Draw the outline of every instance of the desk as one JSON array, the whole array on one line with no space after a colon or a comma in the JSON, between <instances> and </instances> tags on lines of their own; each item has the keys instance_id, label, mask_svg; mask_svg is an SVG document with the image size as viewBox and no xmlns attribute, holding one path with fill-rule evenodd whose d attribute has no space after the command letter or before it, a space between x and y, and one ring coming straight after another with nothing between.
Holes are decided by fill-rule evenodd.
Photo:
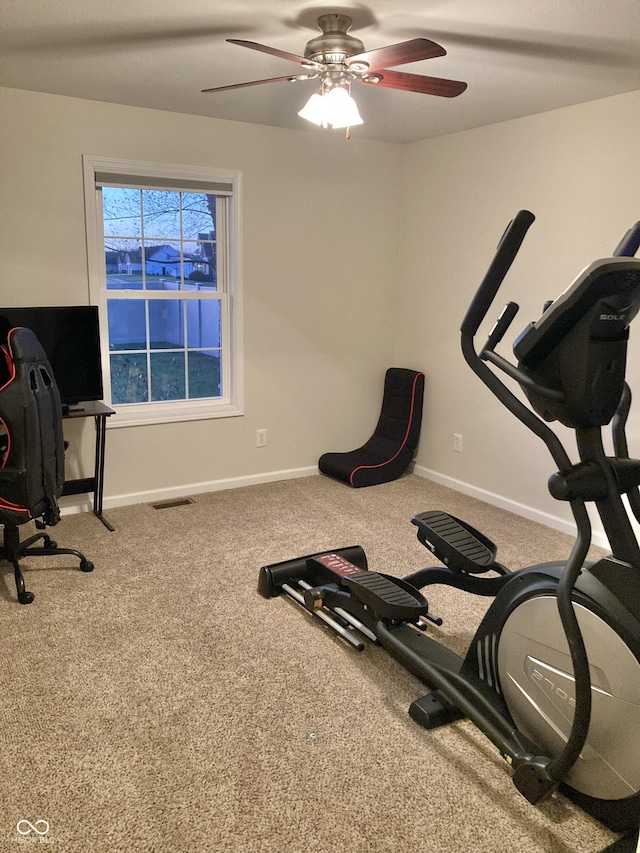
<instances>
[{"instance_id":1,"label":"desk","mask_svg":"<svg viewBox=\"0 0 640 853\"><path fill-rule=\"evenodd\" d=\"M102 514L105 452L106 436L106 419L115 414L115 411L101 402L80 402L77 406L72 406L69 411L63 414L63 420L79 418L93 417L96 431L95 464L93 477L82 478L66 481L63 486L62 496L76 495L93 492L93 511L96 516L112 533L115 529Z\"/></svg>"}]
</instances>

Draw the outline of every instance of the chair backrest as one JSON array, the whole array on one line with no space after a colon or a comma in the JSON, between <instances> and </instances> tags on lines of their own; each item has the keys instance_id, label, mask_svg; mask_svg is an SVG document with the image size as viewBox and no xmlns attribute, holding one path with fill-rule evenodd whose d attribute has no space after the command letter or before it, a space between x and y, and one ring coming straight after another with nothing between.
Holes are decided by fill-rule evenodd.
<instances>
[{"instance_id":1,"label":"chair backrest","mask_svg":"<svg viewBox=\"0 0 640 853\"><path fill-rule=\"evenodd\" d=\"M21 524L33 518L40 518L48 524L55 524L59 519L58 499L64 483L64 443L62 431L62 410L60 396L46 355L34 333L27 328L12 328L0 355L4 360L4 377L0 382L0 524Z\"/></svg>"},{"instance_id":2,"label":"chair backrest","mask_svg":"<svg viewBox=\"0 0 640 853\"><path fill-rule=\"evenodd\" d=\"M392 439L413 452L417 449L421 426L424 385L424 374L410 369L392 367L386 371L381 412L373 435Z\"/></svg>"}]
</instances>

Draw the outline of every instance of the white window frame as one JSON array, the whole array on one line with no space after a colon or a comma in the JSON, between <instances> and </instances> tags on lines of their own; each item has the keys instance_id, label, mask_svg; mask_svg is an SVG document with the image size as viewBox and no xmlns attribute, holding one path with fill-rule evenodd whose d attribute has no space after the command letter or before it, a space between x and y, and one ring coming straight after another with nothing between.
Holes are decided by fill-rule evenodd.
<instances>
[{"instance_id":1,"label":"white window frame","mask_svg":"<svg viewBox=\"0 0 640 853\"><path fill-rule=\"evenodd\" d=\"M118 416L107 420L110 428L244 415L242 315L242 267L241 202L242 176L239 171L83 155L83 160L89 289L90 303L98 306L100 319L104 401L116 410ZM96 181L97 175L106 173L144 180L157 179L156 189L206 191L215 194L215 189L203 190L203 185L231 184L228 215L219 222L220 236L228 247L221 285L220 297L222 305L222 341L223 397L200 400L178 400L120 405L111 403L109 349L107 330L107 299L113 297L114 292L107 289L101 190ZM118 291L118 298L153 299L166 297L163 291ZM189 298L188 292L182 292L179 298Z\"/></svg>"}]
</instances>

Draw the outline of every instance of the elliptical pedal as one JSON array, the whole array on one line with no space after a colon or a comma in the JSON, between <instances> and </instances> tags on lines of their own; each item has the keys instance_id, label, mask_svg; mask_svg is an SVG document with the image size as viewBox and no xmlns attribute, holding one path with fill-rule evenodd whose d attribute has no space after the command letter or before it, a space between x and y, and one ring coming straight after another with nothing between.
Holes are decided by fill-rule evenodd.
<instances>
[{"instance_id":1,"label":"elliptical pedal","mask_svg":"<svg viewBox=\"0 0 640 853\"><path fill-rule=\"evenodd\" d=\"M427 511L414 516L411 520L418 528L417 536L420 542L448 567L470 573L481 573L502 568L496 561L497 548L488 538L470 525L454 516L441 511Z\"/></svg>"},{"instance_id":2,"label":"elliptical pedal","mask_svg":"<svg viewBox=\"0 0 640 853\"><path fill-rule=\"evenodd\" d=\"M354 597L358 599L375 613L378 618L385 619L408 621L413 621L427 614L429 604L419 591L401 579L376 572L364 571L344 578L344 583Z\"/></svg>"}]
</instances>

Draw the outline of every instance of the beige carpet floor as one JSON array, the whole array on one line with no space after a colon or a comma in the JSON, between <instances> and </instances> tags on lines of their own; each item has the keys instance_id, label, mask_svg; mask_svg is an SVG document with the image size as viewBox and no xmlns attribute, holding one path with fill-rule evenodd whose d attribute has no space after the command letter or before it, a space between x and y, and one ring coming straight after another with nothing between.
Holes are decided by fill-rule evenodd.
<instances>
[{"instance_id":1,"label":"beige carpet floor","mask_svg":"<svg viewBox=\"0 0 640 853\"><path fill-rule=\"evenodd\" d=\"M497 853L593 853L616 838L559 794L533 808L514 790L509 769L489 742L467 721L428 733L411 721L406 709L426 689L377 646L356 653L284 597L265 601L255 591L260 565L352 543L364 546L371 568L401 576L435 561L416 539L411 515L435 507L464 517L499 544L499 556L511 569L568 555L571 538L410 475L392 483L357 491L321 476L195 496L190 505L157 510L146 504L107 511L116 529L112 534L91 514L66 516L53 533L60 544L84 550L97 568L83 575L67 557L32 559L25 563L26 587L36 594L32 605L17 605L12 573L5 563L0 578L0 852L49 846L61 853L224 853L400 853L406 851ZM430 590L431 610L446 621L433 635L462 653L489 602L444 588Z\"/></svg>"}]
</instances>

